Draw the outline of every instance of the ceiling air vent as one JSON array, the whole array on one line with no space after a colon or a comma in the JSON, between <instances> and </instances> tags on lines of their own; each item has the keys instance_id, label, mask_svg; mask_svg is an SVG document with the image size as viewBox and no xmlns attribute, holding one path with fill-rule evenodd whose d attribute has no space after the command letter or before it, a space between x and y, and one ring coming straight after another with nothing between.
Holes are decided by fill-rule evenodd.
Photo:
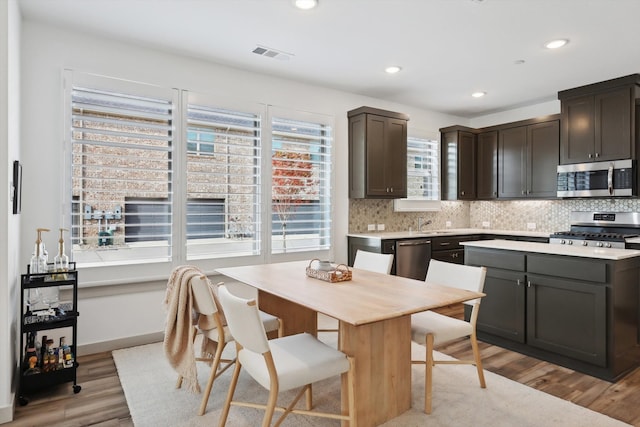
<instances>
[{"instance_id":1,"label":"ceiling air vent","mask_svg":"<svg viewBox=\"0 0 640 427\"><path fill-rule=\"evenodd\" d=\"M271 48L261 46L257 46L252 52L259 55L280 60L290 60L293 55L288 53Z\"/></svg>"}]
</instances>

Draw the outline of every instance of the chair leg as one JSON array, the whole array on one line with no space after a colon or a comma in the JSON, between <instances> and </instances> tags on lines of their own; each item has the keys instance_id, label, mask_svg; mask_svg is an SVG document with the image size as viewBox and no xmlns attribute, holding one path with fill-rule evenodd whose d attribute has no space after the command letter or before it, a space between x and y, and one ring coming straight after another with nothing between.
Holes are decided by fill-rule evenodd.
<instances>
[{"instance_id":1,"label":"chair leg","mask_svg":"<svg viewBox=\"0 0 640 427\"><path fill-rule=\"evenodd\" d=\"M219 427L224 427L228 416L231 404L236 387L241 369L241 365L238 359L237 361L229 387L226 400L224 405L223 410L220 416Z\"/></svg>"},{"instance_id":2,"label":"chair leg","mask_svg":"<svg viewBox=\"0 0 640 427\"><path fill-rule=\"evenodd\" d=\"M348 357L350 368L347 374L347 380L348 384L347 389L348 396L349 418L349 427L357 427L357 421L355 405L355 359L352 357Z\"/></svg>"},{"instance_id":3,"label":"chair leg","mask_svg":"<svg viewBox=\"0 0 640 427\"><path fill-rule=\"evenodd\" d=\"M214 381L216 377L225 344L218 342L216 345L216 352L211 367L211 371L206 387L204 391L203 396L199 410L198 415L202 416L205 412Z\"/></svg>"},{"instance_id":4,"label":"chair leg","mask_svg":"<svg viewBox=\"0 0 640 427\"><path fill-rule=\"evenodd\" d=\"M312 384L309 384L305 393L306 408L307 410L311 410L313 406L312 393Z\"/></svg>"},{"instance_id":5,"label":"chair leg","mask_svg":"<svg viewBox=\"0 0 640 427\"><path fill-rule=\"evenodd\" d=\"M434 363L433 356L434 338L433 334L426 334L426 350L425 373L425 407L424 412L429 415L432 411L432 385L433 369Z\"/></svg>"},{"instance_id":6,"label":"chair leg","mask_svg":"<svg viewBox=\"0 0 640 427\"><path fill-rule=\"evenodd\" d=\"M475 363L477 370L481 388L486 388L486 385L483 370L482 363L476 336L474 332L470 337L472 347L474 356Z\"/></svg>"},{"instance_id":7,"label":"chair leg","mask_svg":"<svg viewBox=\"0 0 640 427\"><path fill-rule=\"evenodd\" d=\"M277 398L279 390L278 387L271 383L271 388L269 392L269 396L267 404L265 409L265 413L263 418L262 427L270 427L275 409L276 404L277 402Z\"/></svg>"}]
</instances>

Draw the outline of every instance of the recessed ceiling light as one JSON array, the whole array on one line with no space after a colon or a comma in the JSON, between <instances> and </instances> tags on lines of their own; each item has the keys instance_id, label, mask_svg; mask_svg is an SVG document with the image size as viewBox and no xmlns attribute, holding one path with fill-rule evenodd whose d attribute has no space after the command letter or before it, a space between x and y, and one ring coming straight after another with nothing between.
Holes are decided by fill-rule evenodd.
<instances>
[{"instance_id":1,"label":"recessed ceiling light","mask_svg":"<svg viewBox=\"0 0 640 427\"><path fill-rule=\"evenodd\" d=\"M556 49L562 47L568 43L570 41L567 39L556 39L558 40L553 40L546 43L545 47L549 49Z\"/></svg>"},{"instance_id":2,"label":"recessed ceiling light","mask_svg":"<svg viewBox=\"0 0 640 427\"><path fill-rule=\"evenodd\" d=\"M514 63L516 65L521 65L525 63L526 61L522 59L518 59L520 60L515 60Z\"/></svg>"},{"instance_id":3,"label":"recessed ceiling light","mask_svg":"<svg viewBox=\"0 0 640 427\"><path fill-rule=\"evenodd\" d=\"M487 92L479 91L471 94L471 96L475 98L479 98L485 96Z\"/></svg>"},{"instance_id":4,"label":"recessed ceiling light","mask_svg":"<svg viewBox=\"0 0 640 427\"><path fill-rule=\"evenodd\" d=\"M294 0L294 2L293 2L295 6L296 7L303 10L307 10L315 8L318 4L318 0Z\"/></svg>"},{"instance_id":5,"label":"recessed ceiling light","mask_svg":"<svg viewBox=\"0 0 640 427\"><path fill-rule=\"evenodd\" d=\"M402 68L398 66L390 66L386 68L385 67L385 72L389 74L393 74L397 73L402 70Z\"/></svg>"}]
</instances>

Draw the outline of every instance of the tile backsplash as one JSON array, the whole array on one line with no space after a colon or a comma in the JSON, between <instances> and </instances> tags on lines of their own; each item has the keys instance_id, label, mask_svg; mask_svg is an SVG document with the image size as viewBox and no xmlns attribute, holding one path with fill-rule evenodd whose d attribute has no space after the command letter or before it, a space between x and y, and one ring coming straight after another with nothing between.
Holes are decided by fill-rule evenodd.
<instances>
[{"instance_id":1,"label":"tile backsplash","mask_svg":"<svg viewBox=\"0 0 640 427\"><path fill-rule=\"evenodd\" d=\"M640 199L587 199L541 200L487 201L442 201L440 211L412 212L393 212L393 200L349 199L349 233L366 233L368 224L385 224L385 231L407 231L411 228L416 231L419 218L423 218L423 223L431 219L432 223L422 229L445 229L447 221L451 221L451 228L484 228L504 230L528 230L528 224L535 224L535 231L546 232L562 231L569 228L569 215L571 211L593 211L640 212ZM490 227L483 227L483 223L488 223Z\"/></svg>"}]
</instances>

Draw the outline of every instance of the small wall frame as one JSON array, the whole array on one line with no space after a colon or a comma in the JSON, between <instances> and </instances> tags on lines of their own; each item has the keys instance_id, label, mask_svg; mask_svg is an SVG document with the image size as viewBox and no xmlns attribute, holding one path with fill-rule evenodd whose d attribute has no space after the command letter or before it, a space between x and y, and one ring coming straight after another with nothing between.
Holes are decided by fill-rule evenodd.
<instances>
[{"instance_id":1,"label":"small wall frame","mask_svg":"<svg viewBox=\"0 0 640 427\"><path fill-rule=\"evenodd\" d=\"M13 214L20 214L21 210L21 205L22 181L22 166L18 160L13 162Z\"/></svg>"}]
</instances>

